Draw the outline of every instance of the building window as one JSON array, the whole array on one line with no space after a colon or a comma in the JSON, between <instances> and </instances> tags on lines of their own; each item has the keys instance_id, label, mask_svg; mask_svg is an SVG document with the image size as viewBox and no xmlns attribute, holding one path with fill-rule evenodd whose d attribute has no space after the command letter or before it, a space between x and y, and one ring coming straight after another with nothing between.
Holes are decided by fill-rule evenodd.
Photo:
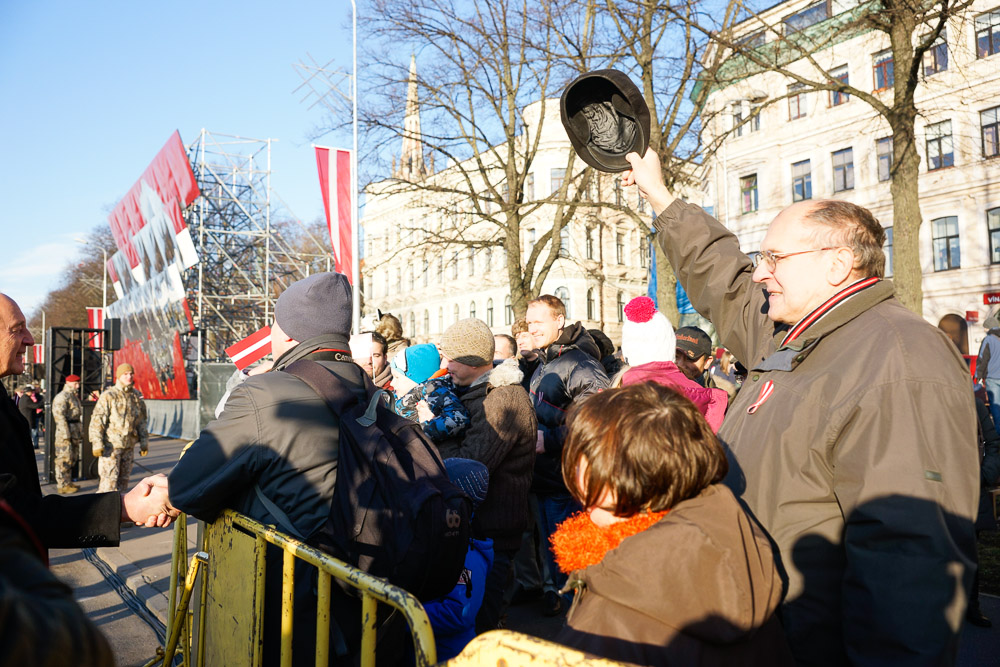
<instances>
[{"instance_id":1,"label":"building window","mask_svg":"<svg viewBox=\"0 0 1000 667\"><path fill-rule=\"evenodd\" d=\"M413 292L415 288L415 282L413 265L408 263L407 268L407 283L409 292Z\"/></svg>"},{"instance_id":2,"label":"building window","mask_svg":"<svg viewBox=\"0 0 1000 667\"><path fill-rule=\"evenodd\" d=\"M977 52L978 58L983 58L1000 53L1000 7L976 17L975 22Z\"/></svg>"},{"instance_id":3,"label":"building window","mask_svg":"<svg viewBox=\"0 0 1000 667\"><path fill-rule=\"evenodd\" d=\"M459 273L459 252L455 251L452 255L451 262L451 276L452 280L457 280Z\"/></svg>"},{"instance_id":4,"label":"building window","mask_svg":"<svg viewBox=\"0 0 1000 667\"><path fill-rule=\"evenodd\" d=\"M423 330L425 335L430 335L430 317L429 310L425 309L423 317Z\"/></svg>"},{"instance_id":5,"label":"building window","mask_svg":"<svg viewBox=\"0 0 1000 667\"><path fill-rule=\"evenodd\" d=\"M643 268L647 268L649 264L649 238L640 238L640 266Z\"/></svg>"},{"instance_id":6,"label":"building window","mask_svg":"<svg viewBox=\"0 0 1000 667\"><path fill-rule=\"evenodd\" d=\"M505 307L504 320L506 326L510 326L513 322L513 313L510 296L508 294L505 298L505 302L504 309Z\"/></svg>"},{"instance_id":7,"label":"building window","mask_svg":"<svg viewBox=\"0 0 1000 667\"><path fill-rule=\"evenodd\" d=\"M475 258L476 252L475 248L471 247L468 250L468 266L469 276L475 276Z\"/></svg>"},{"instance_id":8,"label":"building window","mask_svg":"<svg viewBox=\"0 0 1000 667\"><path fill-rule=\"evenodd\" d=\"M437 278L439 283L443 283L444 269L444 263L443 254L437 258Z\"/></svg>"},{"instance_id":9,"label":"building window","mask_svg":"<svg viewBox=\"0 0 1000 667\"><path fill-rule=\"evenodd\" d=\"M586 258L590 260L594 260L594 242L595 228L588 228L586 231Z\"/></svg>"},{"instance_id":10,"label":"building window","mask_svg":"<svg viewBox=\"0 0 1000 667\"><path fill-rule=\"evenodd\" d=\"M987 210L987 220L990 239L990 264L1000 264L1000 207Z\"/></svg>"},{"instance_id":11,"label":"building window","mask_svg":"<svg viewBox=\"0 0 1000 667\"><path fill-rule=\"evenodd\" d=\"M587 291L587 319L592 321L597 319L595 316L596 310L596 306L594 298L594 289L590 287Z\"/></svg>"},{"instance_id":12,"label":"building window","mask_svg":"<svg viewBox=\"0 0 1000 667\"><path fill-rule=\"evenodd\" d=\"M934 271L943 271L960 267L960 249L957 216L948 216L932 220Z\"/></svg>"},{"instance_id":13,"label":"building window","mask_svg":"<svg viewBox=\"0 0 1000 667\"><path fill-rule=\"evenodd\" d=\"M891 179L893 162L893 137L888 137L876 140L877 168L879 182L887 181Z\"/></svg>"},{"instance_id":14,"label":"building window","mask_svg":"<svg viewBox=\"0 0 1000 667\"><path fill-rule=\"evenodd\" d=\"M622 265L624 264L625 251L625 247L624 234L619 232L620 233L616 233L616 258L617 264Z\"/></svg>"},{"instance_id":15,"label":"building window","mask_svg":"<svg viewBox=\"0 0 1000 667\"><path fill-rule=\"evenodd\" d=\"M617 318L619 323L622 323L624 320L624 294L620 290L617 294Z\"/></svg>"},{"instance_id":16,"label":"building window","mask_svg":"<svg viewBox=\"0 0 1000 667\"><path fill-rule=\"evenodd\" d=\"M486 322L489 327L493 327L494 323L494 314L493 299L491 298L487 300L486 311Z\"/></svg>"},{"instance_id":17,"label":"building window","mask_svg":"<svg viewBox=\"0 0 1000 667\"><path fill-rule=\"evenodd\" d=\"M401 292L402 279L401 274L401 269L397 268L395 271L395 293L398 294Z\"/></svg>"},{"instance_id":18,"label":"building window","mask_svg":"<svg viewBox=\"0 0 1000 667\"><path fill-rule=\"evenodd\" d=\"M569 248L570 244L570 232L568 226L563 226L560 231L560 245L558 255L560 257L565 258L570 256Z\"/></svg>"},{"instance_id":19,"label":"building window","mask_svg":"<svg viewBox=\"0 0 1000 667\"><path fill-rule=\"evenodd\" d=\"M621 178L619 177L614 179L614 184L615 204L618 206L622 206L623 202L623 193L622 189Z\"/></svg>"},{"instance_id":20,"label":"building window","mask_svg":"<svg viewBox=\"0 0 1000 667\"><path fill-rule=\"evenodd\" d=\"M798 82L788 85L788 100L789 120L793 120L807 116L807 101L805 89L805 85Z\"/></svg>"},{"instance_id":21,"label":"building window","mask_svg":"<svg viewBox=\"0 0 1000 667\"><path fill-rule=\"evenodd\" d=\"M743 133L743 120L742 107L739 102L737 105L733 107L732 116L732 126L735 137L741 137Z\"/></svg>"},{"instance_id":22,"label":"building window","mask_svg":"<svg viewBox=\"0 0 1000 667\"><path fill-rule=\"evenodd\" d=\"M833 188L834 192L839 192L854 189L853 149L849 148L832 153L833 172L834 180Z\"/></svg>"},{"instance_id":23,"label":"building window","mask_svg":"<svg viewBox=\"0 0 1000 667\"><path fill-rule=\"evenodd\" d=\"M640 213L645 213L647 208L647 202L637 190L636 195L636 211Z\"/></svg>"},{"instance_id":24,"label":"building window","mask_svg":"<svg viewBox=\"0 0 1000 667\"><path fill-rule=\"evenodd\" d=\"M745 214L758 211L758 198L757 175L751 174L740 178L741 206L741 212Z\"/></svg>"},{"instance_id":25,"label":"building window","mask_svg":"<svg viewBox=\"0 0 1000 667\"><path fill-rule=\"evenodd\" d=\"M830 15L830 11L827 0L822 0L810 5L796 13L785 17L783 20L785 27L785 34L789 35L827 19Z\"/></svg>"},{"instance_id":26,"label":"building window","mask_svg":"<svg viewBox=\"0 0 1000 667\"><path fill-rule=\"evenodd\" d=\"M428 287L429 277L429 261L424 258L422 265L422 283L424 287Z\"/></svg>"},{"instance_id":27,"label":"building window","mask_svg":"<svg viewBox=\"0 0 1000 667\"><path fill-rule=\"evenodd\" d=\"M553 194L559 191L563 184L565 177L566 168L552 168L550 172L550 190Z\"/></svg>"},{"instance_id":28,"label":"building window","mask_svg":"<svg viewBox=\"0 0 1000 667\"><path fill-rule=\"evenodd\" d=\"M926 126L926 143L928 170L932 171L953 166L954 161L951 122L948 120Z\"/></svg>"},{"instance_id":29,"label":"building window","mask_svg":"<svg viewBox=\"0 0 1000 667\"><path fill-rule=\"evenodd\" d=\"M523 188L524 188L524 201L532 201L535 199L534 180L534 173L530 173L526 175Z\"/></svg>"},{"instance_id":30,"label":"building window","mask_svg":"<svg viewBox=\"0 0 1000 667\"><path fill-rule=\"evenodd\" d=\"M736 40L736 44L743 47L745 49L754 49L765 44L766 40L765 32L763 29L744 36Z\"/></svg>"},{"instance_id":31,"label":"building window","mask_svg":"<svg viewBox=\"0 0 1000 667\"><path fill-rule=\"evenodd\" d=\"M443 334L444 328L444 311L443 307L439 307L438 320L438 332Z\"/></svg>"},{"instance_id":32,"label":"building window","mask_svg":"<svg viewBox=\"0 0 1000 667\"><path fill-rule=\"evenodd\" d=\"M489 245L485 250L484 270L487 274L492 268L493 247Z\"/></svg>"},{"instance_id":33,"label":"building window","mask_svg":"<svg viewBox=\"0 0 1000 667\"><path fill-rule=\"evenodd\" d=\"M527 233L528 249L528 253L532 250L536 244L537 240L537 233L535 229L529 229Z\"/></svg>"},{"instance_id":34,"label":"building window","mask_svg":"<svg viewBox=\"0 0 1000 667\"><path fill-rule=\"evenodd\" d=\"M453 322L457 322L459 321L461 317L460 312L460 306L457 304L455 304L453 310Z\"/></svg>"},{"instance_id":35,"label":"building window","mask_svg":"<svg viewBox=\"0 0 1000 667\"><path fill-rule=\"evenodd\" d=\"M469 317L471 318L475 318L476 316L476 305L475 301L470 302L469 311Z\"/></svg>"},{"instance_id":36,"label":"building window","mask_svg":"<svg viewBox=\"0 0 1000 667\"><path fill-rule=\"evenodd\" d=\"M925 77L929 76L948 69L947 30L942 30L940 34L928 50L924 53L923 62L923 72Z\"/></svg>"},{"instance_id":37,"label":"building window","mask_svg":"<svg viewBox=\"0 0 1000 667\"><path fill-rule=\"evenodd\" d=\"M384 288L383 297L389 296L390 290L390 274L387 269L384 275Z\"/></svg>"},{"instance_id":38,"label":"building window","mask_svg":"<svg viewBox=\"0 0 1000 667\"><path fill-rule=\"evenodd\" d=\"M812 198L811 183L811 167L810 160L805 160L792 164L792 186L793 202L803 201Z\"/></svg>"},{"instance_id":39,"label":"building window","mask_svg":"<svg viewBox=\"0 0 1000 667\"><path fill-rule=\"evenodd\" d=\"M883 90L892 87L894 82L894 61L891 49L887 49L878 53L873 56L873 69L875 90Z\"/></svg>"},{"instance_id":40,"label":"building window","mask_svg":"<svg viewBox=\"0 0 1000 667\"><path fill-rule=\"evenodd\" d=\"M891 277L893 274L893 227L890 226L884 229L886 236L885 244L883 245L883 249L885 256L885 277Z\"/></svg>"},{"instance_id":41,"label":"building window","mask_svg":"<svg viewBox=\"0 0 1000 667\"><path fill-rule=\"evenodd\" d=\"M565 307L566 312L565 317L567 321L572 317L571 312L570 292L565 286L555 288L554 295L562 301Z\"/></svg>"},{"instance_id":42,"label":"building window","mask_svg":"<svg viewBox=\"0 0 1000 667\"><path fill-rule=\"evenodd\" d=\"M1000 154L1000 105L980 112L981 124L981 131L983 158L996 157Z\"/></svg>"},{"instance_id":43,"label":"building window","mask_svg":"<svg viewBox=\"0 0 1000 667\"><path fill-rule=\"evenodd\" d=\"M830 71L830 77L835 80L839 81L845 85L849 85L849 76L848 67L845 65ZM847 92L834 91L830 91L830 106L837 106L849 102L850 96Z\"/></svg>"},{"instance_id":44,"label":"building window","mask_svg":"<svg viewBox=\"0 0 1000 667\"><path fill-rule=\"evenodd\" d=\"M761 106L757 104L751 104L750 110L750 114L747 125L748 123L750 133L760 131L760 124Z\"/></svg>"}]
</instances>

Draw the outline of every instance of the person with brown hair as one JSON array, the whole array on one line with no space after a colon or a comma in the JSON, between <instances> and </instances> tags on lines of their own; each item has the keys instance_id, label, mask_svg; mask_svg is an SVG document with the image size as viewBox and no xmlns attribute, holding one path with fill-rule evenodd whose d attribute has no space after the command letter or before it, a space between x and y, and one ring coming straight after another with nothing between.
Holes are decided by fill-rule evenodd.
<instances>
[{"instance_id":1,"label":"person with brown hair","mask_svg":"<svg viewBox=\"0 0 1000 667\"><path fill-rule=\"evenodd\" d=\"M570 576L567 586L576 596L565 626L555 640L594 655L639 665L791 665L791 655L775 613L782 596L782 584L767 536L742 509L730 490L720 483L729 469L722 447L697 407L674 388L654 383L642 383L599 393L571 407L562 465L563 480L572 495L586 509L560 525L552 540L559 567Z\"/></svg>"}]
</instances>

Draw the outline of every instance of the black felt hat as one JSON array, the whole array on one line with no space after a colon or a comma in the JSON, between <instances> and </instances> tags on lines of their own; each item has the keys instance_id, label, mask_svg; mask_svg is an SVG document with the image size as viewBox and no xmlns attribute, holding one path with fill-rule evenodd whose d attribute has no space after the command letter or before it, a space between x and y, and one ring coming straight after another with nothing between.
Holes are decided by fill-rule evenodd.
<instances>
[{"instance_id":1,"label":"black felt hat","mask_svg":"<svg viewBox=\"0 0 1000 667\"><path fill-rule=\"evenodd\" d=\"M624 158L627 153L636 152L643 156L649 144L650 130L650 113L640 91L627 75L616 70L606 69L583 74L567 86L561 97L561 119L574 148L583 161L602 172L620 172L632 168Z\"/></svg>"}]
</instances>

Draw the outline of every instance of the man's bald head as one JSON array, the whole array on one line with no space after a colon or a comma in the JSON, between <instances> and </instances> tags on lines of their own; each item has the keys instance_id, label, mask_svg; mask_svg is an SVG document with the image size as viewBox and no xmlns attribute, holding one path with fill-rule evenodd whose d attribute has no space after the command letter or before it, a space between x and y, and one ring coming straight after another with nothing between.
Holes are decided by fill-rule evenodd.
<instances>
[{"instance_id":1,"label":"man's bald head","mask_svg":"<svg viewBox=\"0 0 1000 667\"><path fill-rule=\"evenodd\" d=\"M6 295L0 292L0 377L23 373L24 369L23 352L35 342L28 328L23 314L15 301Z\"/></svg>"}]
</instances>

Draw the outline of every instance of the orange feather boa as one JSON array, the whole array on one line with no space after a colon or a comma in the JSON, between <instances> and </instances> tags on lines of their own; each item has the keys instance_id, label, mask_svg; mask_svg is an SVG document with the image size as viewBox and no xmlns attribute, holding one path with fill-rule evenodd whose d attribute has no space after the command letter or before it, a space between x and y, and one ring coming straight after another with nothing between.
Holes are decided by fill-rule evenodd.
<instances>
[{"instance_id":1,"label":"orange feather boa","mask_svg":"<svg viewBox=\"0 0 1000 667\"><path fill-rule=\"evenodd\" d=\"M637 514L624 520L605 527L598 526L592 521L588 512L582 511L570 517L560 524L550 539L557 564L562 572L569 573L601 562L608 551L616 548L627 538L648 529L666 515L667 511Z\"/></svg>"}]
</instances>

